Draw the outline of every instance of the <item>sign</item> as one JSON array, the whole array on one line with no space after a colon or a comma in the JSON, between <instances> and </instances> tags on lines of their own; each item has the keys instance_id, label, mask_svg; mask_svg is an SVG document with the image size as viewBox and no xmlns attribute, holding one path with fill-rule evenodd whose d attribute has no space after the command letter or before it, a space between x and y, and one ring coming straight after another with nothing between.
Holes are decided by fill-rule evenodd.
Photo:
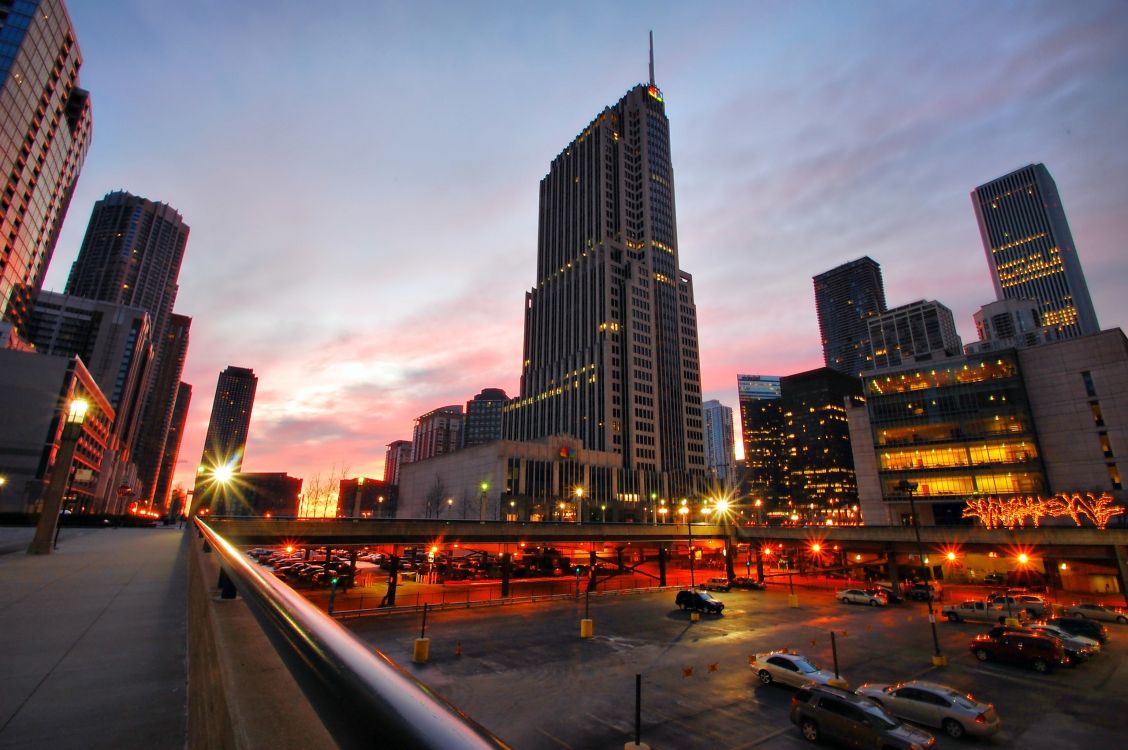
<instances>
[{"instance_id":1,"label":"sign","mask_svg":"<svg viewBox=\"0 0 1128 750\"><path fill-rule=\"evenodd\" d=\"M779 399L781 395L780 376L748 375L738 374L738 394L740 398L756 399L760 400Z\"/></svg>"}]
</instances>

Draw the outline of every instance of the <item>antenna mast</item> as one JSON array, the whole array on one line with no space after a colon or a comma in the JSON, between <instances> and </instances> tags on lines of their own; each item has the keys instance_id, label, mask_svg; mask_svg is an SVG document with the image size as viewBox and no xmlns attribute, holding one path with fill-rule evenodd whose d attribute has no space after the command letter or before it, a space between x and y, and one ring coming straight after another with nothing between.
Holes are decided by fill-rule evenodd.
<instances>
[{"instance_id":1,"label":"antenna mast","mask_svg":"<svg viewBox=\"0 0 1128 750\"><path fill-rule=\"evenodd\" d=\"M653 33L652 29L649 33L649 82L650 86L655 86L654 65L654 56Z\"/></svg>"}]
</instances>

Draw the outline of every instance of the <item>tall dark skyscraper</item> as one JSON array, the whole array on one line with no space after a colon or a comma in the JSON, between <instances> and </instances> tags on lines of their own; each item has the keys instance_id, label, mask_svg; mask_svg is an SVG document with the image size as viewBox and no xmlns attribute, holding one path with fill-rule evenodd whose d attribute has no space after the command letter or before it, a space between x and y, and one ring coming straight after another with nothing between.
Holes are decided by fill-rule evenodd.
<instances>
[{"instance_id":1,"label":"tall dark skyscraper","mask_svg":"<svg viewBox=\"0 0 1128 750\"><path fill-rule=\"evenodd\" d=\"M249 430L251 416L258 380L251 369L229 366L219 375L202 455L197 469L193 503L194 510L202 505L210 507L217 498L216 470L223 469L228 475L240 473Z\"/></svg>"},{"instance_id":2,"label":"tall dark skyscraper","mask_svg":"<svg viewBox=\"0 0 1128 750\"><path fill-rule=\"evenodd\" d=\"M158 475L154 497L154 505L165 513L176 511L169 505L170 491L174 477L191 398L192 388L190 384L181 382L178 387L175 403Z\"/></svg>"},{"instance_id":3,"label":"tall dark skyscraper","mask_svg":"<svg viewBox=\"0 0 1128 750\"><path fill-rule=\"evenodd\" d=\"M67 294L143 308L151 315L155 359L148 385L141 424L133 448L133 457L142 487L142 501L152 501L186 352L190 319L172 313L178 290L177 280L190 230L178 212L167 205L119 191L110 193L95 204L84 238L66 285Z\"/></svg>"},{"instance_id":4,"label":"tall dark skyscraper","mask_svg":"<svg viewBox=\"0 0 1128 750\"><path fill-rule=\"evenodd\" d=\"M662 93L653 83L638 85L597 115L554 160L541 182L536 282L526 295L523 367L519 395L507 409L505 435L516 440L535 440L554 435L569 435L581 441L585 449L620 454L621 462L617 484L619 497L697 497L702 490L705 468L697 322L691 276L679 267L669 126Z\"/></svg>"},{"instance_id":5,"label":"tall dark skyscraper","mask_svg":"<svg viewBox=\"0 0 1128 750\"><path fill-rule=\"evenodd\" d=\"M1100 329L1071 233L1055 182L1043 164L1032 164L976 188L971 196L997 299L1030 299L1038 302L1042 325L1056 328L1061 339L1097 333Z\"/></svg>"},{"instance_id":6,"label":"tall dark skyscraper","mask_svg":"<svg viewBox=\"0 0 1128 750\"><path fill-rule=\"evenodd\" d=\"M826 366L849 375L857 376L872 365L872 353L868 335L868 319L887 310L880 265L868 257L863 257L813 277L817 313Z\"/></svg>"},{"instance_id":7,"label":"tall dark skyscraper","mask_svg":"<svg viewBox=\"0 0 1128 750\"><path fill-rule=\"evenodd\" d=\"M783 421L781 402L781 380L779 376L748 375L740 374L737 378L742 437L745 456L745 483L744 492L761 501L763 512L771 510L787 497L787 465L784 448Z\"/></svg>"},{"instance_id":8,"label":"tall dark skyscraper","mask_svg":"<svg viewBox=\"0 0 1128 750\"><path fill-rule=\"evenodd\" d=\"M33 295L40 289L91 140L91 110L88 93L78 86L82 58L66 8L61 0L0 0L0 169L5 185L0 197L0 324L7 322L18 330L30 312Z\"/></svg>"},{"instance_id":9,"label":"tall dark skyscraper","mask_svg":"<svg viewBox=\"0 0 1128 750\"><path fill-rule=\"evenodd\" d=\"M471 447L500 439L502 435L503 408L509 400L504 390L496 388L486 388L466 404L465 418L461 435L462 448Z\"/></svg>"}]
</instances>

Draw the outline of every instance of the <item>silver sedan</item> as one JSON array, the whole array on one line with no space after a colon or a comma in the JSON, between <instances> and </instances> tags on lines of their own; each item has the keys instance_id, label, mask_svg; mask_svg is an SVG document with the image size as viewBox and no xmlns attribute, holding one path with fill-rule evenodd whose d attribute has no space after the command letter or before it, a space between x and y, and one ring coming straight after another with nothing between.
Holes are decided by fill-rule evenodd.
<instances>
[{"instance_id":1,"label":"silver sedan","mask_svg":"<svg viewBox=\"0 0 1128 750\"><path fill-rule=\"evenodd\" d=\"M861 589L852 588L841 590L835 593L835 598L846 604L867 604L871 606L884 606L888 604L888 598L881 592L876 590L871 592Z\"/></svg>"},{"instance_id":2,"label":"silver sedan","mask_svg":"<svg viewBox=\"0 0 1128 750\"><path fill-rule=\"evenodd\" d=\"M795 651L782 650L754 655L750 660L750 667L756 674L762 684L769 685L775 682L800 688L810 682L826 685L838 679L833 672L820 669L801 654Z\"/></svg>"},{"instance_id":3,"label":"silver sedan","mask_svg":"<svg viewBox=\"0 0 1128 750\"><path fill-rule=\"evenodd\" d=\"M1065 614L1067 615L1123 624L1128 624L1128 615L1123 610L1095 603L1082 602L1065 608Z\"/></svg>"},{"instance_id":4,"label":"silver sedan","mask_svg":"<svg viewBox=\"0 0 1128 750\"><path fill-rule=\"evenodd\" d=\"M981 737L993 735L1001 728L1001 722L993 705L980 701L970 694L966 694L941 684L915 680L892 685L864 684L854 692L874 701L899 718L930 727L938 727L953 738L960 738L966 734Z\"/></svg>"}]
</instances>

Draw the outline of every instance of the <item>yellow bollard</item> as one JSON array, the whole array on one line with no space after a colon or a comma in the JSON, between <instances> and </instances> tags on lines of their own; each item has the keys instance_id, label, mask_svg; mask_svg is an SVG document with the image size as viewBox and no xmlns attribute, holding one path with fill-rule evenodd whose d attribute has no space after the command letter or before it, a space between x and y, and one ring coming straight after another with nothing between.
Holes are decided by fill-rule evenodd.
<instances>
[{"instance_id":1,"label":"yellow bollard","mask_svg":"<svg viewBox=\"0 0 1128 750\"><path fill-rule=\"evenodd\" d=\"M827 681L827 683L829 686L846 690L848 689L848 684L845 680L838 678L833 678Z\"/></svg>"},{"instance_id":2,"label":"yellow bollard","mask_svg":"<svg viewBox=\"0 0 1128 750\"><path fill-rule=\"evenodd\" d=\"M947 657L942 655L933 655L932 662L934 666L939 667L946 666L948 662Z\"/></svg>"},{"instance_id":3,"label":"yellow bollard","mask_svg":"<svg viewBox=\"0 0 1128 750\"><path fill-rule=\"evenodd\" d=\"M581 639L591 638L593 635L593 620L585 618L580 621L580 635Z\"/></svg>"},{"instance_id":4,"label":"yellow bollard","mask_svg":"<svg viewBox=\"0 0 1128 750\"><path fill-rule=\"evenodd\" d=\"M1018 628L1021 627L1021 623L1019 619L1015 617L1006 617L1004 623L1006 627Z\"/></svg>"},{"instance_id":5,"label":"yellow bollard","mask_svg":"<svg viewBox=\"0 0 1128 750\"><path fill-rule=\"evenodd\" d=\"M799 607L797 594L788 594L788 604L790 608L797 608Z\"/></svg>"},{"instance_id":6,"label":"yellow bollard","mask_svg":"<svg viewBox=\"0 0 1128 750\"><path fill-rule=\"evenodd\" d=\"M412 661L416 663L427 663L429 656L429 648L430 638L417 638L414 642L413 654Z\"/></svg>"},{"instance_id":7,"label":"yellow bollard","mask_svg":"<svg viewBox=\"0 0 1128 750\"><path fill-rule=\"evenodd\" d=\"M690 612L690 622L698 622L700 619L700 613L696 610Z\"/></svg>"}]
</instances>

